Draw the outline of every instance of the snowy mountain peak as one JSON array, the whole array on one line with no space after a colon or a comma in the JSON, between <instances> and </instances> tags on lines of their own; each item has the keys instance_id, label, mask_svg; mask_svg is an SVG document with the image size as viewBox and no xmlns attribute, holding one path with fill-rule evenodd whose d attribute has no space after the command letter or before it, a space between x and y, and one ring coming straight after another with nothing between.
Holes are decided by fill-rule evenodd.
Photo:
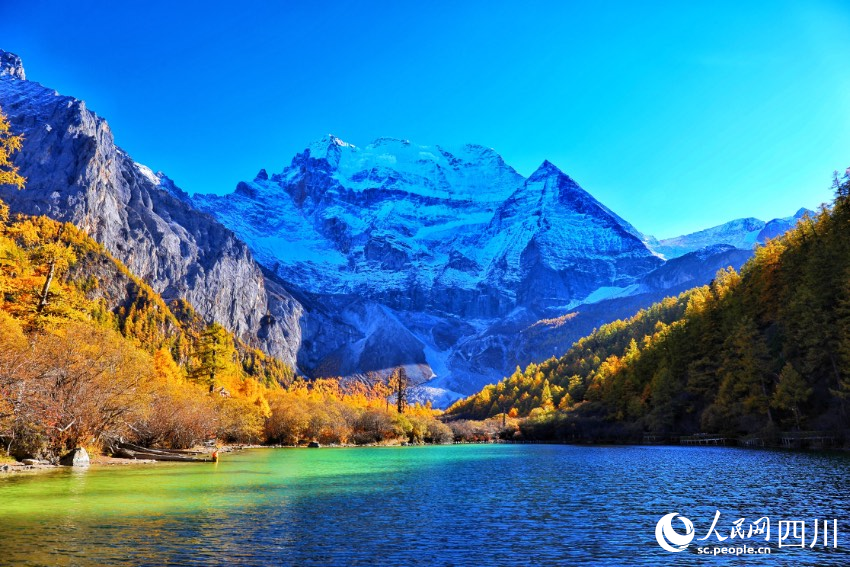
<instances>
[{"instance_id":1,"label":"snowy mountain peak","mask_svg":"<svg viewBox=\"0 0 850 567\"><path fill-rule=\"evenodd\" d=\"M140 175L154 187L157 187L166 191L183 201L188 202L190 196L177 186L174 181L161 171L154 172L147 166L138 162L133 162L133 165Z\"/></svg>"},{"instance_id":2,"label":"snowy mountain peak","mask_svg":"<svg viewBox=\"0 0 850 567\"><path fill-rule=\"evenodd\" d=\"M482 146L467 144L456 149L437 146L418 145L408 140L392 138L379 138L366 146L358 147L329 135L295 156L290 167L273 179L291 180L307 171L321 172L337 182L330 184L358 193L371 190L397 191L426 197L458 201L503 202L524 179L494 151Z\"/></svg>"},{"instance_id":3,"label":"snowy mountain peak","mask_svg":"<svg viewBox=\"0 0 850 567\"><path fill-rule=\"evenodd\" d=\"M157 186L160 184L160 177L156 174L148 167L138 162L134 162L134 165L141 175L147 179L152 185Z\"/></svg>"},{"instance_id":4,"label":"snowy mountain peak","mask_svg":"<svg viewBox=\"0 0 850 567\"><path fill-rule=\"evenodd\" d=\"M741 227L748 230L755 230L760 228L764 226L764 221L751 217L746 218L738 219L729 222L725 225L728 227L732 227L734 228Z\"/></svg>"},{"instance_id":5,"label":"snowy mountain peak","mask_svg":"<svg viewBox=\"0 0 850 567\"><path fill-rule=\"evenodd\" d=\"M598 206L608 213L612 213L586 191L573 179L550 161L546 160L529 176L524 189L542 193L556 199L563 205L570 207L584 207L590 205ZM617 217L618 221L626 222Z\"/></svg>"},{"instance_id":6,"label":"snowy mountain peak","mask_svg":"<svg viewBox=\"0 0 850 567\"><path fill-rule=\"evenodd\" d=\"M527 179L524 185L512 198L516 200L527 199L534 199L542 208L548 208L550 213L554 212L552 208L563 208L591 216L604 215L611 215L618 224L631 227L623 220L598 201L589 193L582 188L577 182L552 163L547 160Z\"/></svg>"},{"instance_id":7,"label":"snowy mountain peak","mask_svg":"<svg viewBox=\"0 0 850 567\"><path fill-rule=\"evenodd\" d=\"M16 54L0 50L0 76L9 76L23 80L26 79L25 73L21 58Z\"/></svg>"},{"instance_id":8,"label":"snowy mountain peak","mask_svg":"<svg viewBox=\"0 0 850 567\"><path fill-rule=\"evenodd\" d=\"M316 153L320 153L329 149L335 146L344 147L356 147L352 144L348 143L334 135L329 133L308 146L308 149L312 150L316 149Z\"/></svg>"},{"instance_id":9,"label":"snowy mountain peak","mask_svg":"<svg viewBox=\"0 0 850 567\"><path fill-rule=\"evenodd\" d=\"M324 159L335 166L339 159L341 149L356 149L354 145L350 144L331 134L328 134L307 146L305 153L311 158L319 160ZM299 154L296 158L300 156L305 154Z\"/></svg>"},{"instance_id":10,"label":"snowy mountain peak","mask_svg":"<svg viewBox=\"0 0 850 567\"><path fill-rule=\"evenodd\" d=\"M407 146L411 145L410 141L406 139L402 139L391 137L379 137L367 146L368 149L374 149L382 147Z\"/></svg>"},{"instance_id":11,"label":"snowy mountain peak","mask_svg":"<svg viewBox=\"0 0 850 567\"><path fill-rule=\"evenodd\" d=\"M568 177L558 167L548 160L545 160L531 175L528 179L529 182L535 182L548 177L555 176L563 176Z\"/></svg>"},{"instance_id":12,"label":"snowy mountain peak","mask_svg":"<svg viewBox=\"0 0 850 567\"><path fill-rule=\"evenodd\" d=\"M308 299L303 348L298 355L300 368L315 375L349 375L371 371L383 372L402 361L425 378L436 375L430 386L465 392L503 374L514 358L510 341L529 325L578 307L690 282L706 262L712 276L721 263L750 254L747 248L766 224L756 219L741 219L673 249L719 245L691 255L653 278L646 279L666 262L650 248L662 244L646 237L547 159L527 179L514 170L493 149L478 145L420 145L405 139L381 138L359 147L329 135L300 152L282 172L269 176L262 172L251 182L241 182L230 196L194 195L193 205L213 215L245 240L267 271Z\"/></svg>"},{"instance_id":13,"label":"snowy mountain peak","mask_svg":"<svg viewBox=\"0 0 850 567\"><path fill-rule=\"evenodd\" d=\"M476 153L480 155L495 156L501 158L496 151L492 148L488 147L478 144L471 143L467 143L462 146L463 150L470 153Z\"/></svg>"},{"instance_id":14,"label":"snowy mountain peak","mask_svg":"<svg viewBox=\"0 0 850 567\"><path fill-rule=\"evenodd\" d=\"M652 249L657 253L662 255L667 259L673 259L714 244L726 244L742 250L752 250L756 244L761 244L784 233L797 224L798 219L812 212L805 208L801 208L793 216L775 219L767 222L752 217L736 219L723 224L690 234L651 242Z\"/></svg>"}]
</instances>

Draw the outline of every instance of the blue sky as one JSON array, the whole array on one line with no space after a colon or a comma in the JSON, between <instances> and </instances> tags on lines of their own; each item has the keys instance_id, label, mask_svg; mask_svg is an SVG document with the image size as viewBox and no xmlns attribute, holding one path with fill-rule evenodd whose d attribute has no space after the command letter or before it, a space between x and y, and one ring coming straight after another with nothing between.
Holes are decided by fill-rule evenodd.
<instances>
[{"instance_id":1,"label":"blue sky","mask_svg":"<svg viewBox=\"0 0 850 567\"><path fill-rule=\"evenodd\" d=\"M738 217L754 216L767 220L830 200L830 172L850 166L850 7L847 2L428 2L116 2L0 0L0 48L22 55L29 78L81 99L110 122L118 143L139 161L166 173L188 192L228 192L261 168L279 172L305 145L329 132L359 146L381 136L401 137L423 144L479 143L493 148L524 175L548 158L641 231L663 237L694 231Z\"/></svg>"}]
</instances>

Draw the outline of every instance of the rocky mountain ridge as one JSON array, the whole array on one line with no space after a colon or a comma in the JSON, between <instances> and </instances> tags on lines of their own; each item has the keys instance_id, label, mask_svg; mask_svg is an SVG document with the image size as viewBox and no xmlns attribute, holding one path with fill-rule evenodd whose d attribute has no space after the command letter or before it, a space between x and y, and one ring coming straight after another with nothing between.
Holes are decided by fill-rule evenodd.
<instances>
[{"instance_id":1,"label":"rocky mountain ridge","mask_svg":"<svg viewBox=\"0 0 850 567\"><path fill-rule=\"evenodd\" d=\"M511 369L517 362L551 355L547 348L568 348L575 339L614 317L624 316L668 293L709 281L719 267L742 265L759 236L749 233L781 222L734 221L717 229L660 242L645 235L594 198L548 160L525 179L491 149L469 144L458 148L418 145L406 140L382 138L360 148L331 134L309 145L278 173L261 172L251 181L240 182L233 193L225 195L195 194L188 201L232 229L248 243L264 267L310 297L311 306L322 308L352 340L344 345L323 344L332 334L308 343L314 354L300 357L301 366L321 375L384 370L388 364L404 363L415 380L428 383L431 395L445 398L474 390Z\"/></svg>"},{"instance_id":2,"label":"rocky mountain ridge","mask_svg":"<svg viewBox=\"0 0 850 567\"><path fill-rule=\"evenodd\" d=\"M23 148L13 159L28 182L23 192L8 186L0 187L0 196L15 212L47 216L75 224L98 241L167 300L177 298L189 300L203 317L223 324L247 342L294 364L299 335L297 303L282 289L269 290L259 265L255 262L248 247L227 228L173 196L147 168L135 162L116 145L107 122L88 109L84 102L58 93L26 78L20 58L0 51L0 107L8 117L14 131L24 134Z\"/></svg>"},{"instance_id":3,"label":"rocky mountain ridge","mask_svg":"<svg viewBox=\"0 0 850 567\"><path fill-rule=\"evenodd\" d=\"M708 281L719 266L743 264L755 241L793 221L734 221L723 227L660 242L639 232L548 161L525 179L491 149L471 144L455 148L419 145L385 137L361 148L330 135L310 145L277 174L263 170L227 195L188 195L165 176L137 163L116 145L108 125L81 102L27 80L18 56L0 51L0 107L25 138L24 149L14 160L28 180L25 191L0 187L0 195L15 211L73 221L166 298L187 298L204 318L222 323L246 341L287 362L309 377L336 376L367 380L404 365L414 382L422 383L421 394L443 405L509 373L515 366L558 353L599 324L625 316L667 294Z\"/></svg>"},{"instance_id":4,"label":"rocky mountain ridge","mask_svg":"<svg viewBox=\"0 0 850 567\"><path fill-rule=\"evenodd\" d=\"M649 244L653 250L669 260L700 249L718 244L730 245L743 250L750 250L757 244L761 244L786 232L795 226L798 220L807 214L812 215L813 211L801 207L793 216L775 219L767 222L754 218L736 219L720 225L689 234L667 239L657 240L650 237Z\"/></svg>"}]
</instances>

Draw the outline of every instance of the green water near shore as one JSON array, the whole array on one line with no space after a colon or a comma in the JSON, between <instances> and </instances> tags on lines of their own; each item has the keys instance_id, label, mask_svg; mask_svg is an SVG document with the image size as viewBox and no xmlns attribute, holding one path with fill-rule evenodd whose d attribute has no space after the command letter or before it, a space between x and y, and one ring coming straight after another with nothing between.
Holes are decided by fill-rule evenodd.
<instances>
[{"instance_id":1,"label":"green water near shore","mask_svg":"<svg viewBox=\"0 0 850 567\"><path fill-rule=\"evenodd\" d=\"M844 454L810 454L716 448L650 447L578 447L547 445L474 445L433 447L308 449L260 449L225 455L220 463L116 466L0 477L0 565L561 565L688 564L707 561L692 551L672 555L660 549L653 535L659 516L676 511L692 519L698 531L706 529L716 509L723 512L726 524L739 517L838 518L842 544L850 513L850 458ZM747 564L848 565L850 558L841 544L838 549L777 550L768 558L747 557Z\"/></svg>"}]
</instances>

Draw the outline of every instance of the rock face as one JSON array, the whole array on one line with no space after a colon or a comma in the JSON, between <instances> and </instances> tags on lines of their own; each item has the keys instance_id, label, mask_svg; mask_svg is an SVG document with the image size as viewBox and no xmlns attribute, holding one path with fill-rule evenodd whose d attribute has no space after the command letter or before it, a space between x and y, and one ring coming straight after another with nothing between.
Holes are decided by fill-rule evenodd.
<instances>
[{"instance_id":1,"label":"rock face","mask_svg":"<svg viewBox=\"0 0 850 567\"><path fill-rule=\"evenodd\" d=\"M730 222L690 234L658 241L650 237L650 245L653 250L668 259L676 258L685 254L718 244L728 245L743 250L751 250L757 244L761 244L786 232L791 228L805 215L815 213L802 207L796 214L790 217L775 219L767 222L753 218L737 219Z\"/></svg>"},{"instance_id":2,"label":"rock face","mask_svg":"<svg viewBox=\"0 0 850 567\"><path fill-rule=\"evenodd\" d=\"M26 79L24 68L20 57L14 54L3 51L0 51L0 76L7 76L23 80Z\"/></svg>"},{"instance_id":3,"label":"rock face","mask_svg":"<svg viewBox=\"0 0 850 567\"><path fill-rule=\"evenodd\" d=\"M715 244L683 255L670 260L661 267L651 272L641 280L641 291L684 289L703 284L719 270L731 266L738 270L752 255L752 249L742 249L726 244Z\"/></svg>"},{"instance_id":4,"label":"rock face","mask_svg":"<svg viewBox=\"0 0 850 567\"><path fill-rule=\"evenodd\" d=\"M296 366L304 375L368 379L389 374L394 367L404 366L413 383L427 383L418 391L441 405L499 379L517 366L564 352L572 342L602 323L629 315L661 297L710 280L719 266L743 264L755 242L788 229L797 217L765 222L746 218L691 235L659 241L642 234L547 160L528 179L515 172L494 150L480 146L420 146L405 140L382 138L360 148L329 135L304 149L280 172L270 174L264 169L226 196L184 193L169 179L135 162L115 144L109 126L82 103L27 80L19 57L0 51L0 107L10 118L13 130L25 134L24 149L13 158L28 182L25 191L0 186L0 196L16 213L43 214L80 226L167 299L185 298L206 318L221 323L249 343Z\"/></svg>"},{"instance_id":5,"label":"rock face","mask_svg":"<svg viewBox=\"0 0 850 567\"><path fill-rule=\"evenodd\" d=\"M418 146L406 140L380 139L362 149L330 135L300 152L282 172L270 175L264 170L251 181L241 182L233 193L225 196L195 194L190 200L195 207L210 213L248 242L259 261L293 290L305 309L299 365L314 375L344 375L384 372L403 364L414 382L430 380L424 393L442 403L498 378L518 363L513 351L516 333L540 319L558 315L580 304L599 290L627 289L664 262L645 245L643 236L548 161L526 180L490 149L473 145L456 148Z\"/></svg>"},{"instance_id":6,"label":"rock face","mask_svg":"<svg viewBox=\"0 0 850 567\"><path fill-rule=\"evenodd\" d=\"M26 79L19 57L0 51L0 106L10 119L13 131L25 134L23 149L14 156L14 162L28 181L24 191L0 186L0 197L16 212L46 216L73 223L87 232L167 299L180 298L190 301L203 317L221 323L249 343L293 364L300 335L297 319L301 310L294 299L280 287L269 293L261 270L247 246L228 229L183 201L180 192L168 179L135 162L115 144L107 122L86 108L84 102L62 95Z\"/></svg>"},{"instance_id":7,"label":"rock face","mask_svg":"<svg viewBox=\"0 0 850 567\"><path fill-rule=\"evenodd\" d=\"M469 144L458 148L419 146L408 141L383 138L361 148L330 135L308 146L281 172L269 175L264 168L252 181L241 182L229 196L195 194L190 202L235 231L249 246L266 269L287 283L305 308L299 364L314 376L377 373L402 364L416 383L429 380L424 393L442 403L461 393L470 393L510 371L515 365L556 354L598 325L631 313L670 293L708 282L721 266L741 267L767 225L763 221L744 219L692 235L660 242L644 235L589 194L548 160L526 180L490 149ZM548 324L567 314L569 323ZM665 263L660 250L677 259Z\"/></svg>"},{"instance_id":8,"label":"rock face","mask_svg":"<svg viewBox=\"0 0 850 567\"><path fill-rule=\"evenodd\" d=\"M60 464L64 466L79 467L88 467L90 464L89 456L85 448L80 447L73 450L64 456L60 458Z\"/></svg>"}]
</instances>

